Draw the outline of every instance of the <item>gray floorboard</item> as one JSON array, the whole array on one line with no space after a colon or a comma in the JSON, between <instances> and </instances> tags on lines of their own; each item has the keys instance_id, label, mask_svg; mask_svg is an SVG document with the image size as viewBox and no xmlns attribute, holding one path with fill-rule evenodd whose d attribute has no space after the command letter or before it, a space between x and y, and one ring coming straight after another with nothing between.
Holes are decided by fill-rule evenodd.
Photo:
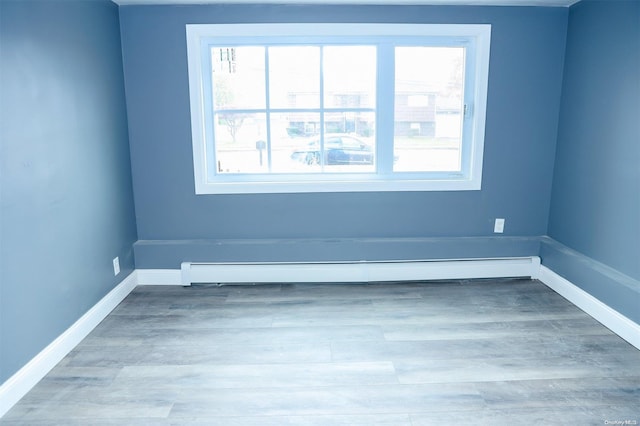
<instances>
[{"instance_id":1,"label":"gray floorboard","mask_svg":"<svg viewBox=\"0 0 640 426\"><path fill-rule=\"evenodd\" d=\"M419 426L441 424L515 425L580 424L640 424L640 352L538 281L527 280L462 280L445 282L365 284L294 284L173 287L153 286L137 287L105 320L11 410L0 421L1 425L200 425L259 426L374 425Z\"/></svg>"}]
</instances>

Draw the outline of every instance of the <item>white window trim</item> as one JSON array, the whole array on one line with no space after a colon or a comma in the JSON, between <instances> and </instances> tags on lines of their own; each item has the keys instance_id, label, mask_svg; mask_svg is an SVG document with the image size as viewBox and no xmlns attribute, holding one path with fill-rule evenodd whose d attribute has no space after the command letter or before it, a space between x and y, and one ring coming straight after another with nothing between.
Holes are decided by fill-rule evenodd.
<instances>
[{"instance_id":1,"label":"white window trim","mask_svg":"<svg viewBox=\"0 0 640 426\"><path fill-rule=\"evenodd\" d=\"M189 87L195 186L195 194L283 193L314 192L368 192L391 191L452 191L481 189L489 64L491 26L487 24L186 24ZM375 180L359 179L338 180L255 182L208 182L207 175L204 105L201 47L201 39L215 36L242 37L248 34L260 34L266 36L361 36L366 35L389 36L444 36L473 37L476 41L476 60L475 81L474 105L467 106L472 114L473 139L471 147L469 171L465 178L452 178L413 180Z\"/></svg>"}]
</instances>

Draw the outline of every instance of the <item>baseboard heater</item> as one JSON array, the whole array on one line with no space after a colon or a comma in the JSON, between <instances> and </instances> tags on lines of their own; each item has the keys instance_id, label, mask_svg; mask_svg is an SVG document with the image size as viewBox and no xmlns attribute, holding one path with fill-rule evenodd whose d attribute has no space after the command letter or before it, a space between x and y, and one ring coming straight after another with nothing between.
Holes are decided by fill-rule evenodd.
<instances>
[{"instance_id":1,"label":"baseboard heater","mask_svg":"<svg viewBox=\"0 0 640 426\"><path fill-rule=\"evenodd\" d=\"M219 263L183 262L181 266L181 283L186 286L197 283L235 284L246 283L326 283L411 281L485 278L529 277L537 278L540 267L540 258L535 256L515 258L430 260L390 261L322 262L241 262Z\"/></svg>"}]
</instances>

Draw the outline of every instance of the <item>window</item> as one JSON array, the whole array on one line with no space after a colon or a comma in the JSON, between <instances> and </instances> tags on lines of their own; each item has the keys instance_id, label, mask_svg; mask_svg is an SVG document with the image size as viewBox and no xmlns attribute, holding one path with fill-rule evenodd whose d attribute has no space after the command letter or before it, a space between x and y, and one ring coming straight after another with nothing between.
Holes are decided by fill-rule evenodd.
<instances>
[{"instance_id":1,"label":"window","mask_svg":"<svg viewBox=\"0 0 640 426\"><path fill-rule=\"evenodd\" d=\"M196 194L224 193L464 190L480 189L481 183L490 35L490 25L302 24L233 24L229 25L187 25L187 38L192 131Z\"/></svg>"}]
</instances>

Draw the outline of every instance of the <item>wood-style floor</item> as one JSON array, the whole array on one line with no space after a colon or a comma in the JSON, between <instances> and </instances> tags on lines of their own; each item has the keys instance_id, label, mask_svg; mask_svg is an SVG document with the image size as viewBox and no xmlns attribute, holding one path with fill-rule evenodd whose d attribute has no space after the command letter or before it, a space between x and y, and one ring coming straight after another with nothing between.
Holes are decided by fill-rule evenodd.
<instances>
[{"instance_id":1,"label":"wood-style floor","mask_svg":"<svg viewBox=\"0 0 640 426\"><path fill-rule=\"evenodd\" d=\"M491 425L578 424L583 425L640 424L640 352L538 281L523 280L476 280L429 283L257 285L251 286L138 287L94 331L0 421L8 425L299 425L412 426L454 424Z\"/></svg>"}]
</instances>

